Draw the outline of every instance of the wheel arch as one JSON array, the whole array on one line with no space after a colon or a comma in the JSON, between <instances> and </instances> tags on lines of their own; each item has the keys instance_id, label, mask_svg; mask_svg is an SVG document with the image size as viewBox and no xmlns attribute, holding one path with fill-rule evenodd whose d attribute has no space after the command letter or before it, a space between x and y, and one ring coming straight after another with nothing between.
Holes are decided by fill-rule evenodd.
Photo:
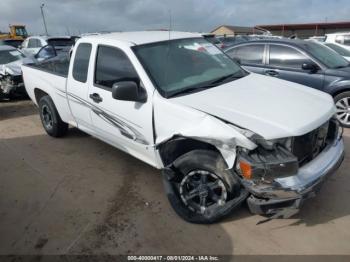
<instances>
[{"instance_id":1,"label":"wheel arch","mask_svg":"<svg viewBox=\"0 0 350 262\"><path fill-rule=\"evenodd\" d=\"M158 145L159 154L163 163L164 167L171 165L177 158L191 151L199 149L204 149L211 150L217 152L222 155L218 149L213 145L209 143L191 138L180 136L178 136Z\"/></svg>"},{"instance_id":2,"label":"wheel arch","mask_svg":"<svg viewBox=\"0 0 350 262\"><path fill-rule=\"evenodd\" d=\"M350 86L346 86L336 89L334 92L333 91L331 95L334 97L335 97L340 94L345 92L349 92L350 90Z\"/></svg>"},{"instance_id":3,"label":"wheel arch","mask_svg":"<svg viewBox=\"0 0 350 262\"><path fill-rule=\"evenodd\" d=\"M35 100L37 101L35 101L38 106L40 100L43 96L47 95L49 96L46 92L38 88L35 88L34 90Z\"/></svg>"}]
</instances>

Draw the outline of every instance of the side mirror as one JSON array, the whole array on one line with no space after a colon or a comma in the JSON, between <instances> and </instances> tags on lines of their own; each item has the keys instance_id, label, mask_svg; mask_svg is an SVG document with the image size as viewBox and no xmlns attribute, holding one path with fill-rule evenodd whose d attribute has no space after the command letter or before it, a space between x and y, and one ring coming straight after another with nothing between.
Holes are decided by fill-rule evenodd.
<instances>
[{"instance_id":1,"label":"side mirror","mask_svg":"<svg viewBox=\"0 0 350 262\"><path fill-rule=\"evenodd\" d=\"M40 62L57 56L57 53L55 48L51 45L45 45L47 46L43 46L34 57L38 61Z\"/></svg>"},{"instance_id":2,"label":"side mirror","mask_svg":"<svg viewBox=\"0 0 350 262\"><path fill-rule=\"evenodd\" d=\"M139 85L139 84L134 81L121 81L113 84L112 89L112 96L114 99L128 101L132 101L136 102L143 103L147 101L147 95L146 90Z\"/></svg>"},{"instance_id":3,"label":"side mirror","mask_svg":"<svg viewBox=\"0 0 350 262\"><path fill-rule=\"evenodd\" d=\"M314 73L318 71L319 69L318 65L314 63L303 63L302 65L302 69L307 71L311 71L309 72Z\"/></svg>"}]
</instances>

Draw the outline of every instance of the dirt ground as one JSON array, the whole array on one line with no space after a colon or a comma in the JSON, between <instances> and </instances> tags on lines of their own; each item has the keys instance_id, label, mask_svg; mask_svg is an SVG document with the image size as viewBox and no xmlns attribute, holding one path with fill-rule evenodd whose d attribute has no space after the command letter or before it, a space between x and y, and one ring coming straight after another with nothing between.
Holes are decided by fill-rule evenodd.
<instances>
[{"instance_id":1,"label":"dirt ground","mask_svg":"<svg viewBox=\"0 0 350 262\"><path fill-rule=\"evenodd\" d=\"M197 225L186 223L177 216L170 206L164 193L159 171L116 149L75 129L71 129L67 137L60 139L51 138L44 133L37 111L30 101L0 102L0 254L157 254L350 254L350 160L348 155L340 169L323 187L320 194L306 203L301 212L292 219L274 220L264 224L256 225L263 217L250 214L246 206L222 222L214 225ZM350 131L346 130L344 139L347 148L350 148Z\"/></svg>"}]
</instances>

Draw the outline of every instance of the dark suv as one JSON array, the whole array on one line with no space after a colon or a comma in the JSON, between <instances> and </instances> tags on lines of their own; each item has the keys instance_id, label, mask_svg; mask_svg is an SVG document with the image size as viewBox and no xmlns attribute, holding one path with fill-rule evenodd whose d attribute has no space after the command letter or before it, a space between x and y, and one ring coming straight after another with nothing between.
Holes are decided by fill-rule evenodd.
<instances>
[{"instance_id":1,"label":"dark suv","mask_svg":"<svg viewBox=\"0 0 350 262\"><path fill-rule=\"evenodd\" d=\"M325 46L315 42L299 40L280 39L278 40L261 40L242 43L232 46L224 50L230 57L236 60L240 63L249 71L274 77L302 84L328 93L334 97L337 109L337 118L344 127L350 127L350 63L334 51Z\"/></svg>"}]
</instances>

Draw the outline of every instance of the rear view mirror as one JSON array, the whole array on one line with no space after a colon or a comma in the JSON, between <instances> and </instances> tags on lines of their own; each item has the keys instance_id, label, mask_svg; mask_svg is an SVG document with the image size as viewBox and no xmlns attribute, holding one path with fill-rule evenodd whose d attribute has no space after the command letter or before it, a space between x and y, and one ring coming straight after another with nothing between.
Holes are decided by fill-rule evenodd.
<instances>
[{"instance_id":1,"label":"rear view mirror","mask_svg":"<svg viewBox=\"0 0 350 262\"><path fill-rule=\"evenodd\" d=\"M134 81L121 81L113 84L112 89L112 96L114 99L127 101L131 101L143 103L147 101L147 95L146 90L139 85L139 84Z\"/></svg>"},{"instance_id":2,"label":"rear view mirror","mask_svg":"<svg viewBox=\"0 0 350 262\"><path fill-rule=\"evenodd\" d=\"M311 63L303 63L302 65L302 69L308 71L312 72L313 73L317 72L319 69L318 65L314 63L310 62Z\"/></svg>"},{"instance_id":3,"label":"rear view mirror","mask_svg":"<svg viewBox=\"0 0 350 262\"><path fill-rule=\"evenodd\" d=\"M47 45L43 47L39 50L39 51L34 57L40 62L45 60L50 59L57 56L57 53L55 48L51 45Z\"/></svg>"}]
</instances>

